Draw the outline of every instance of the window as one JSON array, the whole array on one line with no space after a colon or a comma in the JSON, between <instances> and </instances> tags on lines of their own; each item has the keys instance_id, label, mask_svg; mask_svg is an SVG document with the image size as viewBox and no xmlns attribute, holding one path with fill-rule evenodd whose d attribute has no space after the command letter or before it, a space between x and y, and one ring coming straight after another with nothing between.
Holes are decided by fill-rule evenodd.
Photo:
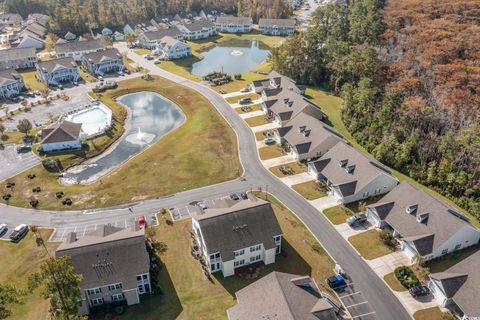
<instances>
[{"instance_id":1,"label":"window","mask_svg":"<svg viewBox=\"0 0 480 320\"><path fill-rule=\"evenodd\" d=\"M234 255L235 257L239 256L244 255L245 251L244 249L236 251L235 250Z\"/></svg>"},{"instance_id":2,"label":"window","mask_svg":"<svg viewBox=\"0 0 480 320\"><path fill-rule=\"evenodd\" d=\"M138 285L138 289L140 294L143 294L144 292L144 286L142 285Z\"/></svg>"},{"instance_id":3,"label":"window","mask_svg":"<svg viewBox=\"0 0 480 320\"><path fill-rule=\"evenodd\" d=\"M459 250L461 248L461 244L457 244L454 249L454 251Z\"/></svg>"},{"instance_id":4,"label":"window","mask_svg":"<svg viewBox=\"0 0 480 320\"><path fill-rule=\"evenodd\" d=\"M125 300L124 294L122 293L118 294L115 294L111 296L113 302L114 301L121 301Z\"/></svg>"},{"instance_id":5,"label":"window","mask_svg":"<svg viewBox=\"0 0 480 320\"><path fill-rule=\"evenodd\" d=\"M448 253L448 248L441 251L443 252L440 254L444 255Z\"/></svg>"},{"instance_id":6,"label":"window","mask_svg":"<svg viewBox=\"0 0 480 320\"><path fill-rule=\"evenodd\" d=\"M250 261L251 263L254 262L261 260L261 255L258 255L250 257Z\"/></svg>"},{"instance_id":7,"label":"window","mask_svg":"<svg viewBox=\"0 0 480 320\"><path fill-rule=\"evenodd\" d=\"M98 294L102 292L101 289L102 288L90 288L92 289L88 289L87 292L90 295Z\"/></svg>"},{"instance_id":8,"label":"window","mask_svg":"<svg viewBox=\"0 0 480 320\"><path fill-rule=\"evenodd\" d=\"M274 237L275 243L281 242L281 236L276 236Z\"/></svg>"},{"instance_id":9,"label":"window","mask_svg":"<svg viewBox=\"0 0 480 320\"><path fill-rule=\"evenodd\" d=\"M252 247L250 247L250 252L260 251L259 250L261 249L261 245L260 244Z\"/></svg>"},{"instance_id":10,"label":"window","mask_svg":"<svg viewBox=\"0 0 480 320\"><path fill-rule=\"evenodd\" d=\"M234 267L244 266L243 265L245 264L245 260L243 258L242 260L236 261L234 263Z\"/></svg>"},{"instance_id":11,"label":"window","mask_svg":"<svg viewBox=\"0 0 480 320\"><path fill-rule=\"evenodd\" d=\"M91 303L93 306L102 305L104 303L104 299L102 298L94 298L96 299L91 299Z\"/></svg>"},{"instance_id":12,"label":"window","mask_svg":"<svg viewBox=\"0 0 480 320\"><path fill-rule=\"evenodd\" d=\"M378 189L375 189L375 194L381 193L380 192L380 188L376 188Z\"/></svg>"},{"instance_id":13,"label":"window","mask_svg":"<svg viewBox=\"0 0 480 320\"><path fill-rule=\"evenodd\" d=\"M110 291L117 290L122 288L122 284L120 283L116 283L114 284L108 285L108 290Z\"/></svg>"}]
</instances>

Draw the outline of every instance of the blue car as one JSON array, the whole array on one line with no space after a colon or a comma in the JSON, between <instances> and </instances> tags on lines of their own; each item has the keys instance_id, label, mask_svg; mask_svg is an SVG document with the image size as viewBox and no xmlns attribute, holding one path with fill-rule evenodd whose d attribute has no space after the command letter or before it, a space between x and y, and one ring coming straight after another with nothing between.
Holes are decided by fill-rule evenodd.
<instances>
[{"instance_id":1,"label":"blue car","mask_svg":"<svg viewBox=\"0 0 480 320\"><path fill-rule=\"evenodd\" d=\"M342 288L346 286L346 283L344 277L340 275L335 275L337 276L332 276L327 279L327 282L329 286L333 289Z\"/></svg>"}]
</instances>

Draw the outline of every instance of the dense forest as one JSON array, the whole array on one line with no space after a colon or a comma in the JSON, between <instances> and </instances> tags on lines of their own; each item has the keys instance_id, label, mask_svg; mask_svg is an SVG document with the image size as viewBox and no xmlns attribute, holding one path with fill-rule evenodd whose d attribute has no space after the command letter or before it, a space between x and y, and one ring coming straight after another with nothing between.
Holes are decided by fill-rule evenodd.
<instances>
[{"instance_id":1,"label":"dense forest","mask_svg":"<svg viewBox=\"0 0 480 320\"><path fill-rule=\"evenodd\" d=\"M283 0L5 0L4 7L6 11L18 13L25 17L30 13L38 12L48 14L51 18L50 26L53 31L62 31L66 29L74 31L88 31L88 28L95 28L101 26L107 26L111 27L122 26L129 21L148 19L185 12L198 12L202 9L214 8L223 10L227 13L251 16L256 20L260 17L276 18L290 16L291 8Z\"/></svg>"},{"instance_id":2,"label":"dense forest","mask_svg":"<svg viewBox=\"0 0 480 320\"><path fill-rule=\"evenodd\" d=\"M480 2L476 0L415 0L389 1L386 5L380 0L351 0L349 7L334 4L321 7L316 11L311 25L307 31L293 37L272 52L270 60L274 68L304 83L325 86L344 98L343 120L355 139L379 160L446 195L480 219Z\"/></svg>"}]
</instances>

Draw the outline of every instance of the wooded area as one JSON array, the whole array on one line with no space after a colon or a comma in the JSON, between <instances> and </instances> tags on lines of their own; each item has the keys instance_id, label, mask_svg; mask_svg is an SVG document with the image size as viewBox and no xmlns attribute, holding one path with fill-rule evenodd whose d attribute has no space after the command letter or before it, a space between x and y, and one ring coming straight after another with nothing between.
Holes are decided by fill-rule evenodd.
<instances>
[{"instance_id":1,"label":"wooded area","mask_svg":"<svg viewBox=\"0 0 480 320\"><path fill-rule=\"evenodd\" d=\"M480 220L480 9L480 1L470 0L421 1L417 0L389 1L385 8L382 0L356 0L347 7L340 5L327 5L318 9L307 32L294 37L272 52L270 59L275 69L304 83L326 86L344 98L343 120L356 140L379 160L450 197Z\"/></svg>"},{"instance_id":2,"label":"wooded area","mask_svg":"<svg viewBox=\"0 0 480 320\"><path fill-rule=\"evenodd\" d=\"M193 11L197 13L203 9L220 9L226 13L243 15L253 17L255 21L260 17L276 18L289 16L291 12L291 7L281 0L151 0L5 0L4 6L6 11L18 13L25 17L30 13L38 12L48 14L51 18L50 26L53 31L61 31L68 30L76 32L86 32L89 28L122 26L127 22L141 20Z\"/></svg>"}]
</instances>

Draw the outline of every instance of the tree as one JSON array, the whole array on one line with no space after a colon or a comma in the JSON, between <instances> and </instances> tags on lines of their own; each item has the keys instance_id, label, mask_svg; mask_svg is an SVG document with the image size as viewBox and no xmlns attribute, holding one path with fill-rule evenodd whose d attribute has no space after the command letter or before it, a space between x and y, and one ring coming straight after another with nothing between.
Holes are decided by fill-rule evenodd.
<instances>
[{"instance_id":1,"label":"tree","mask_svg":"<svg viewBox=\"0 0 480 320\"><path fill-rule=\"evenodd\" d=\"M11 310L7 309L7 305L15 304L20 302L20 299L23 294L24 293L20 291L15 287L11 285L5 284L0 284L0 319L4 319L8 318L11 314Z\"/></svg>"},{"instance_id":2,"label":"tree","mask_svg":"<svg viewBox=\"0 0 480 320\"><path fill-rule=\"evenodd\" d=\"M0 139L2 139L6 130L5 126L1 123L0 124Z\"/></svg>"},{"instance_id":3,"label":"tree","mask_svg":"<svg viewBox=\"0 0 480 320\"><path fill-rule=\"evenodd\" d=\"M79 285L83 278L81 275L76 274L71 264L71 257L66 256L55 258L48 258L41 266L39 271L31 275L28 280L28 289L33 290L40 286L42 295L46 299L50 299L50 307L49 312L54 319L74 319L77 317L79 305L78 303L81 299L81 293Z\"/></svg>"},{"instance_id":4,"label":"tree","mask_svg":"<svg viewBox=\"0 0 480 320\"><path fill-rule=\"evenodd\" d=\"M130 46L135 42L137 41L137 38L135 34L133 33L127 33L125 36L125 40L128 46Z\"/></svg>"},{"instance_id":5,"label":"tree","mask_svg":"<svg viewBox=\"0 0 480 320\"><path fill-rule=\"evenodd\" d=\"M28 135L31 129L32 131L32 126L31 122L27 119L22 119L21 121L20 119L17 125L17 129L21 132L25 134L25 136L29 136Z\"/></svg>"}]
</instances>

